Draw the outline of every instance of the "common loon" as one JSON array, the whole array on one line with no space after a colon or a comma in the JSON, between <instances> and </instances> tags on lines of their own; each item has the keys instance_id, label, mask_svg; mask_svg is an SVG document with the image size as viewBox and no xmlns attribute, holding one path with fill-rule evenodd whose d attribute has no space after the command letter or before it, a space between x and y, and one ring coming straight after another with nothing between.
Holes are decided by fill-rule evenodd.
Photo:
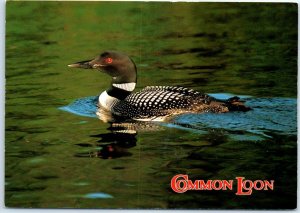
<instances>
[{"instance_id":1,"label":"common loon","mask_svg":"<svg viewBox=\"0 0 300 213\"><path fill-rule=\"evenodd\" d=\"M184 113L192 112L201 113L206 112L223 113L231 111L247 111L251 109L246 106L236 96L224 101L218 100L206 94L201 93L194 90L182 87L172 86L148 86L138 92L133 93L137 82L137 69L135 64L131 58L124 54L116 51L106 51L93 59L79 62L68 65L70 67L101 70L111 76L112 80L110 88L100 94L98 101L98 105L102 108L116 116L123 118L133 120L148 121L150 120L161 121L171 116Z\"/></svg>"}]
</instances>

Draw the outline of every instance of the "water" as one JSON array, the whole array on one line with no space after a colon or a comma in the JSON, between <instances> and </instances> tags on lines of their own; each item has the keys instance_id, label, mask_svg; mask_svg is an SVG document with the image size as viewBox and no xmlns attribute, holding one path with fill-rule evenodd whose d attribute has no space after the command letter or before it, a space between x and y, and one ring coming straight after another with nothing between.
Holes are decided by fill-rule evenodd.
<instances>
[{"instance_id":1,"label":"water","mask_svg":"<svg viewBox=\"0 0 300 213\"><path fill-rule=\"evenodd\" d=\"M264 209L296 208L297 148L297 5L292 4L218 3L129 3L73 2L7 2L6 47L6 111L5 172L5 205L11 207L36 207L59 208L65 207L86 208L232 208ZM102 122L95 116L97 95L107 88L110 80L108 76L94 71L70 69L65 65L90 58L107 49L121 50L132 56L138 67L138 90L148 85L179 85L208 93L218 98L225 98L235 95L241 96L253 110L245 113L207 114L189 114L181 115L166 123L137 123L118 126ZM173 193L170 187L170 181L173 176L180 173L189 175L190 179L234 179L239 175L253 180L260 179L275 180L275 191L255 191L251 196L236 196L234 191L192 191L181 194Z\"/></svg>"}]
</instances>

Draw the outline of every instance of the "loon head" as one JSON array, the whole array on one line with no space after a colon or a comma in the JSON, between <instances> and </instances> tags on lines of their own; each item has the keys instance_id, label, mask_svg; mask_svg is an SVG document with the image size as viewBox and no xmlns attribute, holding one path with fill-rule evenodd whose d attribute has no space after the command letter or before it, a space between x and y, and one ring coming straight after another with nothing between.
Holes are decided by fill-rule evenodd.
<instances>
[{"instance_id":1,"label":"loon head","mask_svg":"<svg viewBox=\"0 0 300 213\"><path fill-rule=\"evenodd\" d=\"M136 67L133 61L126 55L122 53L115 51L106 51L101 54L97 56L93 59L91 60L87 60L67 65L70 67L89 69L96 69L104 72L112 77L112 84L113 84L136 83L137 77L136 71Z\"/></svg>"},{"instance_id":2,"label":"loon head","mask_svg":"<svg viewBox=\"0 0 300 213\"><path fill-rule=\"evenodd\" d=\"M87 60L74 63L67 66L71 67L89 69L94 69L99 70L111 76L112 80L110 88L102 94L108 95L111 97L116 98L120 100L125 99L135 88L136 83L137 79L137 71L136 66L132 59L126 55L122 53L115 51L106 51L91 60Z\"/></svg>"}]
</instances>

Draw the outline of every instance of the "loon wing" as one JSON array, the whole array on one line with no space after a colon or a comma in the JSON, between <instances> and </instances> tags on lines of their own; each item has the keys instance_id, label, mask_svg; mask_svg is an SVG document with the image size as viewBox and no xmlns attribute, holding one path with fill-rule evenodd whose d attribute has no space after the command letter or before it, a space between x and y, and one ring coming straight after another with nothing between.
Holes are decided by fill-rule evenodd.
<instances>
[{"instance_id":1,"label":"loon wing","mask_svg":"<svg viewBox=\"0 0 300 213\"><path fill-rule=\"evenodd\" d=\"M198 92L193 90L181 87L157 86L150 86L152 87L147 87L140 91L135 93L130 94L125 100L119 102L114 108L115 113L124 115L128 117L135 118L144 118L164 116L172 114L176 114L190 109L196 104L200 104L207 105L211 102L211 98L207 95Z\"/></svg>"},{"instance_id":2,"label":"loon wing","mask_svg":"<svg viewBox=\"0 0 300 213\"><path fill-rule=\"evenodd\" d=\"M184 88L186 87L169 86L148 86L141 90L142 91L163 91L174 92L185 95L190 96L195 96L199 97L200 96L205 97L209 97L209 96L203 93L201 93L192 89Z\"/></svg>"}]
</instances>

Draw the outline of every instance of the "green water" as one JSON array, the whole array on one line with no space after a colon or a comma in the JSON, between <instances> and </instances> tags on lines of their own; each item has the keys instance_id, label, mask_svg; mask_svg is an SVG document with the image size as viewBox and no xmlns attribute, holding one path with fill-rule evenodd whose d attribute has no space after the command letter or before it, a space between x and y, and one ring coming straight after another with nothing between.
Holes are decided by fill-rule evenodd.
<instances>
[{"instance_id":1,"label":"green water","mask_svg":"<svg viewBox=\"0 0 300 213\"><path fill-rule=\"evenodd\" d=\"M206 208L236 209L240 208L263 209L296 208L297 148L296 117L297 71L297 4L213 3L141 3L85 2L7 2L6 19L6 126L5 157L5 204L9 207L68 208ZM120 135L109 130L110 125L92 117L88 117L59 110L77 100L97 95L108 87L110 77L95 71L68 69L67 64L92 58L106 49L120 50L131 56L138 68L138 89L151 85L179 85L210 93L220 94L227 93L250 96L249 103L255 109L249 114L235 114L179 117L177 123L157 125L153 128L144 128L135 135ZM274 191L256 191L250 196L236 196L234 191L190 191L183 194L175 194L170 187L170 181L173 176L180 173L189 175L191 179L222 179L229 180L241 175L249 179L275 180Z\"/></svg>"}]
</instances>

